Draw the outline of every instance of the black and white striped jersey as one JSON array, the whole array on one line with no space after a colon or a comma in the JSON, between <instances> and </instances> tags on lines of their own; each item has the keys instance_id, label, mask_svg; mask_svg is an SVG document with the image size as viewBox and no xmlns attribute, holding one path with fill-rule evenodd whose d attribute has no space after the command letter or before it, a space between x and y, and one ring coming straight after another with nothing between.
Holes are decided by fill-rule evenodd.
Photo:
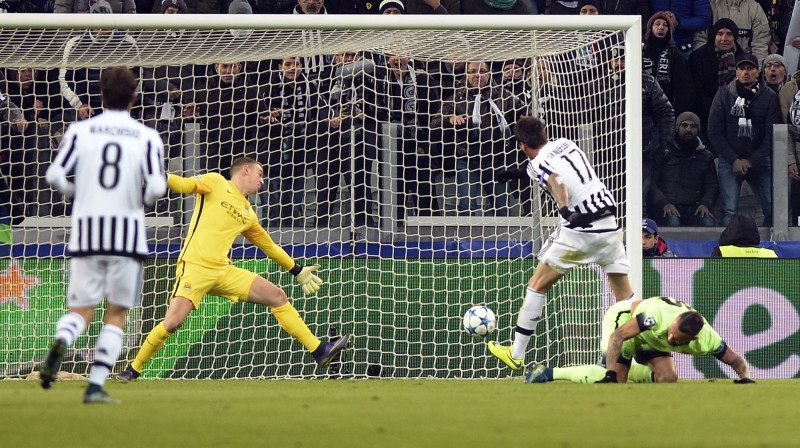
<instances>
[{"instance_id":1,"label":"black and white striped jersey","mask_svg":"<svg viewBox=\"0 0 800 448\"><path fill-rule=\"evenodd\" d=\"M556 173L565 180L569 199L568 207L581 213L592 214L610 208L617 208L613 197L604 184L598 177L581 149L573 141L561 138L545 144L534 159L530 160L527 169L528 176L549 192L547 181L552 174Z\"/></svg>"},{"instance_id":2,"label":"black and white striped jersey","mask_svg":"<svg viewBox=\"0 0 800 448\"><path fill-rule=\"evenodd\" d=\"M74 196L69 243L69 251L72 256L101 255L114 255L144 258L148 252L143 204L151 205L166 193L166 180L163 167L163 144L158 132L132 119L127 111L107 110L102 115L71 124L64 135L57 154L46 174L48 183L67 196ZM74 174L74 181L67 177Z\"/></svg>"}]
</instances>

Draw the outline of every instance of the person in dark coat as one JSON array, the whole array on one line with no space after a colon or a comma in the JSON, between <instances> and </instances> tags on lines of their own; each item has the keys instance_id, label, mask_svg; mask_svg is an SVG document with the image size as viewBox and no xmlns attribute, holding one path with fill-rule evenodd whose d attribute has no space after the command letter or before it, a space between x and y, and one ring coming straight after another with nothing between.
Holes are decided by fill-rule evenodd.
<instances>
[{"instance_id":1,"label":"person in dark coat","mask_svg":"<svg viewBox=\"0 0 800 448\"><path fill-rule=\"evenodd\" d=\"M675 45L672 36L675 25L675 15L668 11L662 11L654 14L647 22L647 30L644 37L643 54L643 72L647 73L656 79L672 105L676 115L691 109L694 99L694 90L692 76L687 61Z\"/></svg>"},{"instance_id":2,"label":"person in dark coat","mask_svg":"<svg viewBox=\"0 0 800 448\"><path fill-rule=\"evenodd\" d=\"M719 153L718 171L723 215L721 219L723 225L727 225L734 214L738 212L740 194L742 182L746 180L756 195L763 211L765 226L772 226L772 177L771 173L772 139L773 126L780 123L780 108L777 96L774 91L760 84L759 79L758 60L750 54L737 57L736 70L736 79L717 92L709 116L709 138L714 141Z\"/></svg>"},{"instance_id":3,"label":"person in dark coat","mask_svg":"<svg viewBox=\"0 0 800 448\"><path fill-rule=\"evenodd\" d=\"M650 214L660 225L671 226L715 226L715 220L711 210L719 194L719 188L714 157L705 147L699 137L700 122L698 117L690 112L683 112L676 121L676 139L662 156L653 159L652 182L649 198Z\"/></svg>"},{"instance_id":4,"label":"person in dark coat","mask_svg":"<svg viewBox=\"0 0 800 448\"><path fill-rule=\"evenodd\" d=\"M708 114L715 95L719 88L731 82L736 76L735 62L738 57L749 54L737 46L736 39L738 28L731 19L723 18L714 23L709 32L708 43L695 50L689 58L689 66L692 76L696 93L695 97L694 106L691 110L697 114L701 120L701 127L706 133L708 129ZM718 154L718 150L705 133L701 133L701 137L714 154Z\"/></svg>"}]
</instances>

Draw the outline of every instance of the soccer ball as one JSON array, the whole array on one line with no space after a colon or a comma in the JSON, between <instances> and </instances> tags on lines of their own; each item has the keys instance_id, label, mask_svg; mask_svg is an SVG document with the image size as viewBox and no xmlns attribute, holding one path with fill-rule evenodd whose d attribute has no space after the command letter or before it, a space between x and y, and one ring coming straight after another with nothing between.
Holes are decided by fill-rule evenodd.
<instances>
[{"instance_id":1,"label":"soccer ball","mask_svg":"<svg viewBox=\"0 0 800 448\"><path fill-rule=\"evenodd\" d=\"M494 332L496 325L496 317L492 310L485 306L472 306L465 314L463 318L463 326L466 332L474 338L482 338Z\"/></svg>"}]
</instances>

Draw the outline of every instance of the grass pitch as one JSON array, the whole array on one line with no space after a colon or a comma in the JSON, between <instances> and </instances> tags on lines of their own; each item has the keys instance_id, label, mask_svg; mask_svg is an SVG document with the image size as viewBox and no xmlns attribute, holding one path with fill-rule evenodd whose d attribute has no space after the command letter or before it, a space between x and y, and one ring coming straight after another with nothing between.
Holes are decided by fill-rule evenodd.
<instances>
[{"instance_id":1,"label":"grass pitch","mask_svg":"<svg viewBox=\"0 0 800 448\"><path fill-rule=\"evenodd\" d=\"M796 380L763 380L751 385L734 385L731 380L685 381L674 384L583 385L570 383L525 384L520 380L359 380L141 381L128 384L107 383L108 392L123 403L118 406L82 404L85 381L59 381L46 392L34 381L0 381L0 446L7 447L274 447L512 447L787 447L799 445L796 412L800 397L800 383Z\"/></svg>"}]
</instances>

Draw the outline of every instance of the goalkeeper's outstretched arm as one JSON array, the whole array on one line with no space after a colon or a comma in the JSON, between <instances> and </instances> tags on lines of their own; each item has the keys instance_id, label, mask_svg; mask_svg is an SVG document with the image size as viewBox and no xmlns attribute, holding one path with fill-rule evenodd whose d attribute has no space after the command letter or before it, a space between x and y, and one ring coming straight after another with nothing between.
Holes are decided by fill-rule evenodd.
<instances>
[{"instance_id":1,"label":"goalkeeper's outstretched arm","mask_svg":"<svg viewBox=\"0 0 800 448\"><path fill-rule=\"evenodd\" d=\"M319 264L304 267L295 261L281 246L274 242L267 232L258 224L255 223L252 228L243 233L243 236L264 252L268 257L295 276L298 282L302 287L305 294L313 294L319 290L323 282L314 272L320 268Z\"/></svg>"}]
</instances>

